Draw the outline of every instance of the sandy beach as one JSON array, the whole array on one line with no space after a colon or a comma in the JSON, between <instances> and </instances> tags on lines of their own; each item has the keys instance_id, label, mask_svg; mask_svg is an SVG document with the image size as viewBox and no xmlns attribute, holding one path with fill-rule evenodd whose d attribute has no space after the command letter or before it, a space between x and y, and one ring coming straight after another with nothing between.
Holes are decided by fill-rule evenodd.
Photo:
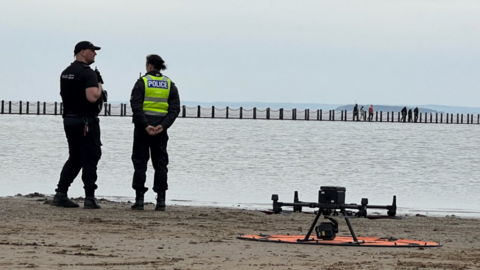
<instances>
[{"instance_id":1,"label":"sandy beach","mask_svg":"<svg viewBox=\"0 0 480 270\"><path fill-rule=\"evenodd\" d=\"M236 238L239 234L305 234L315 215L303 213L268 215L259 211L209 207L168 206L165 212L154 211L154 204L146 205L146 211L131 211L129 203L102 201L102 210L67 209L50 206L48 197L36 196L16 196L0 198L0 269L217 269L480 269L480 220L453 216L441 217L405 216L400 220L379 220L357 219L351 220L357 235L391 237L440 242L444 246L435 248L384 248L320 246L268 243L240 240ZM339 235L348 235L348 229L343 220L339 219Z\"/></svg>"}]
</instances>

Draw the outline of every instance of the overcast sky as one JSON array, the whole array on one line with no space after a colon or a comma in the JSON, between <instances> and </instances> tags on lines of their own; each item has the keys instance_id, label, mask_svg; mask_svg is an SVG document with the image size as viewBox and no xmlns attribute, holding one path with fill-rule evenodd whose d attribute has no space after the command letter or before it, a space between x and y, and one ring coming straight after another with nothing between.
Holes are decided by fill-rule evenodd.
<instances>
[{"instance_id":1,"label":"overcast sky","mask_svg":"<svg viewBox=\"0 0 480 270\"><path fill-rule=\"evenodd\" d=\"M205 102L277 102L349 104L354 103L396 105L434 104L458 106L480 106L480 1L440 0L293 0L193 0L189 1L131 0L0 0L0 99L16 101L59 101L59 79L61 71L73 61L73 48L78 41L87 40L101 47L93 67L98 66L112 101L127 101L135 81L144 69L145 56L152 53L161 55L169 67L165 72L178 86L182 100Z\"/></svg>"}]
</instances>

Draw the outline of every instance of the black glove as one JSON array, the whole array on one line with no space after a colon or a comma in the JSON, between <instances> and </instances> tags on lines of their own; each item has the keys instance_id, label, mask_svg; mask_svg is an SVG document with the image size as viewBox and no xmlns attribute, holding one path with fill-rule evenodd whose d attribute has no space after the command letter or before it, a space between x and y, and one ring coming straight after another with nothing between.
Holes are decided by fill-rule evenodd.
<instances>
[{"instance_id":1,"label":"black glove","mask_svg":"<svg viewBox=\"0 0 480 270\"><path fill-rule=\"evenodd\" d=\"M108 98L108 94L106 90L102 90L102 95L101 95L103 102L107 102Z\"/></svg>"},{"instance_id":2,"label":"black glove","mask_svg":"<svg viewBox=\"0 0 480 270\"><path fill-rule=\"evenodd\" d=\"M100 73L97 68L95 68L95 72L97 77L98 82L102 84L104 84L103 78L102 77Z\"/></svg>"}]
</instances>

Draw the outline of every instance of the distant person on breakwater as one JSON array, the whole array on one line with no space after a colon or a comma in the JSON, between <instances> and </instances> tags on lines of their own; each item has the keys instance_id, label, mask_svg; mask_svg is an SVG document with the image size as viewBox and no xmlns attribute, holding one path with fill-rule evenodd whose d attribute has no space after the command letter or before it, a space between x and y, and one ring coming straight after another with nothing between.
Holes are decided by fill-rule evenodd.
<instances>
[{"instance_id":1,"label":"distant person on breakwater","mask_svg":"<svg viewBox=\"0 0 480 270\"><path fill-rule=\"evenodd\" d=\"M76 44L74 49L75 61L62 72L60 80L60 92L64 106L63 117L63 123L68 143L69 153L69 157L63 167L53 201L53 205L61 207L72 208L80 206L68 198L67 194L69 187L82 169L82 178L84 185L85 194L84 209L96 209L100 208L95 198L96 183L97 177L97 164L101 157L101 150L100 129L98 115L102 108L103 102L107 102L107 95L103 88L103 79L98 70L91 70L90 65L95 62L96 51L102 49L85 40Z\"/></svg>"},{"instance_id":2,"label":"distant person on breakwater","mask_svg":"<svg viewBox=\"0 0 480 270\"><path fill-rule=\"evenodd\" d=\"M408 112L408 122L413 122L412 115L412 109L409 109Z\"/></svg>"},{"instance_id":3,"label":"distant person on breakwater","mask_svg":"<svg viewBox=\"0 0 480 270\"><path fill-rule=\"evenodd\" d=\"M418 107L417 106L414 110L414 122L417 122L418 121L419 111Z\"/></svg>"},{"instance_id":4,"label":"distant person on breakwater","mask_svg":"<svg viewBox=\"0 0 480 270\"><path fill-rule=\"evenodd\" d=\"M136 193L135 203L131 207L132 210L144 210L144 194L149 189L145 187L146 178L147 164L151 156L152 162L155 172L153 186L153 191L157 193L157 202L155 210L160 211L165 211L166 192L168 188L167 178L168 172L167 166L169 162L167 147L167 143L169 139L167 131L177 118L180 111L180 100L177 87L170 78L161 73L166 67L164 60L158 55L153 54L146 57L146 74L137 80L132 91L130 102L133 113L134 135L132 158L134 169L133 181L132 186Z\"/></svg>"},{"instance_id":5,"label":"distant person on breakwater","mask_svg":"<svg viewBox=\"0 0 480 270\"><path fill-rule=\"evenodd\" d=\"M407 110L407 109L405 106L401 111L402 118L401 119L402 122L406 122Z\"/></svg>"},{"instance_id":6,"label":"distant person on breakwater","mask_svg":"<svg viewBox=\"0 0 480 270\"><path fill-rule=\"evenodd\" d=\"M374 109L373 111L373 106L372 104L369 108L369 119L368 117L369 121L371 121L373 120Z\"/></svg>"},{"instance_id":7,"label":"distant person on breakwater","mask_svg":"<svg viewBox=\"0 0 480 270\"><path fill-rule=\"evenodd\" d=\"M366 117L365 111L363 106L361 106L360 113L362 122L363 121L367 120L365 119Z\"/></svg>"},{"instance_id":8,"label":"distant person on breakwater","mask_svg":"<svg viewBox=\"0 0 480 270\"><path fill-rule=\"evenodd\" d=\"M355 104L353 110L353 120L351 121L355 121L356 118L356 121L359 121L358 110L358 104Z\"/></svg>"}]
</instances>

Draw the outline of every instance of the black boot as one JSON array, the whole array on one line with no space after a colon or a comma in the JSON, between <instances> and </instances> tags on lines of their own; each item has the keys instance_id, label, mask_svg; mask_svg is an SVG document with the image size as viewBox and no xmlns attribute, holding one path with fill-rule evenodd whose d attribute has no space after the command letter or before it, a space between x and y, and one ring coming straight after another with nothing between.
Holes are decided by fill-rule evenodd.
<instances>
[{"instance_id":1,"label":"black boot","mask_svg":"<svg viewBox=\"0 0 480 270\"><path fill-rule=\"evenodd\" d=\"M100 209L101 207L97 202L95 197L86 197L84 203L84 209Z\"/></svg>"},{"instance_id":2,"label":"black boot","mask_svg":"<svg viewBox=\"0 0 480 270\"><path fill-rule=\"evenodd\" d=\"M54 196L53 201L53 205L55 206L69 208L75 208L79 207L79 205L73 201L69 199L66 193L57 192Z\"/></svg>"},{"instance_id":3,"label":"black boot","mask_svg":"<svg viewBox=\"0 0 480 270\"><path fill-rule=\"evenodd\" d=\"M157 211L165 211L166 205L165 203L166 193L164 190L163 192L159 192L157 196L157 203L155 209Z\"/></svg>"},{"instance_id":4,"label":"black boot","mask_svg":"<svg viewBox=\"0 0 480 270\"><path fill-rule=\"evenodd\" d=\"M135 202L131 207L132 210L144 210L144 194L145 192L136 191L136 195Z\"/></svg>"}]
</instances>

